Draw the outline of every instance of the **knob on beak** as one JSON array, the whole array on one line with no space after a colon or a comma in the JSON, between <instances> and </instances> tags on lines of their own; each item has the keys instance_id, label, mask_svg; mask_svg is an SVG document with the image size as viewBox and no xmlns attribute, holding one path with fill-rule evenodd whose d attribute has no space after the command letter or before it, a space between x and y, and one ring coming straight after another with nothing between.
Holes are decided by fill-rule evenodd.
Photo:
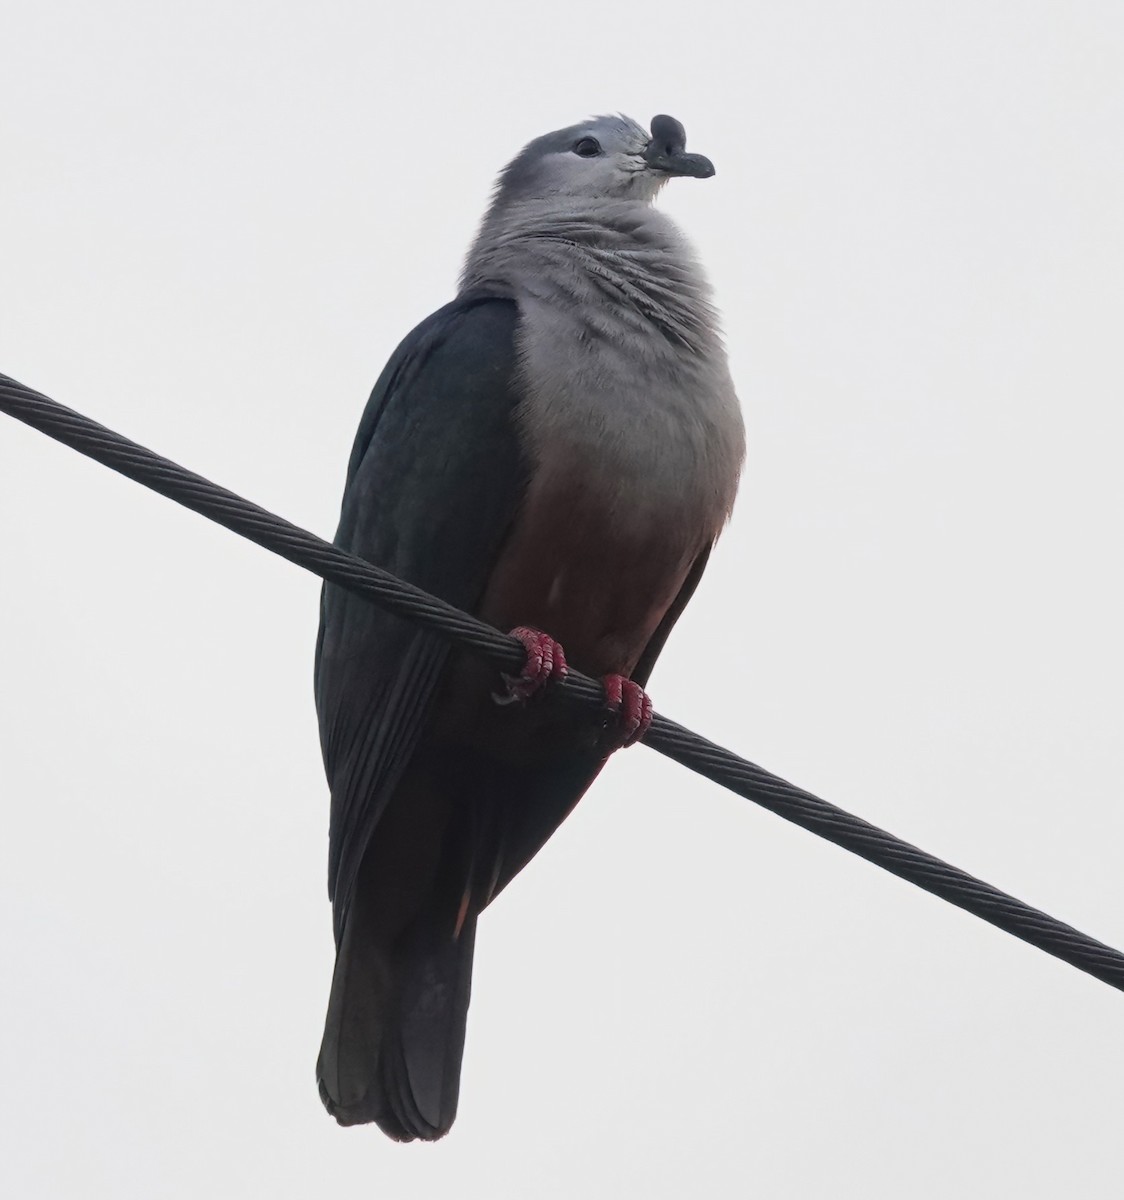
<instances>
[{"instance_id":1,"label":"knob on beak","mask_svg":"<svg viewBox=\"0 0 1124 1200\"><path fill-rule=\"evenodd\" d=\"M652 119L651 128L652 137L644 153L644 157L650 168L668 175L701 178L709 178L715 174L715 169L711 161L703 155L687 153L685 149L686 138L684 126L674 118L661 113Z\"/></svg>"}]
</instances>

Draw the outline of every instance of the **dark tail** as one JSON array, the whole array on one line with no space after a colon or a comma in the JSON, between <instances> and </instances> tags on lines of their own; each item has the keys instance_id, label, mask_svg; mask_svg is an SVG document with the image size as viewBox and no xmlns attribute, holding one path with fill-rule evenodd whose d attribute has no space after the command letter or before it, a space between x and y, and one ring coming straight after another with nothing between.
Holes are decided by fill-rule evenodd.
<instances>
[{"instance_id":1,"label":"dark tail","mask_svg":"<svg viewBox=\"0 0 1124 1200\"><path fill-rule=\"evenodd\" d=\"M476 918L469 914L458 933L452 916L423 912L387 948L358 905L350 911L337 953L325 1030L317 1066L319 1092L326 1107L341 1125L376 1122L386 1134L399 1141L436 1140L449 1131L456 1114L469 994Z\"/></svg>"}]
</instances>

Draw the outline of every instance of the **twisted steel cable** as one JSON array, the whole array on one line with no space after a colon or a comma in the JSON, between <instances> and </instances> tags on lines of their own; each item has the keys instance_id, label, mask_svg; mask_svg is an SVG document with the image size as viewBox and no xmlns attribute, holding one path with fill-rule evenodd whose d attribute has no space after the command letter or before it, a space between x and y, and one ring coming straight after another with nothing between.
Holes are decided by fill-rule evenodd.
<instances>
[{"instance_id":1,"label":"twisted steel cable","mask_svg":"<svg viewBox=\"0 0 1124 1200\"><path fill-rule=\"evenodd\" d=\"M517 641L433 596L356 557L0 373L0 410L66 445L306 569L486 657L504 670L516 673L523 665L524 649ZM808 792L657 714L644 740L645 744L739 795L967 911L1124 992L1124 954L1041 911ZM572 670L558 690L582 704L601 705L603 692L599 683Z\"/></svg>"}]
</instances>

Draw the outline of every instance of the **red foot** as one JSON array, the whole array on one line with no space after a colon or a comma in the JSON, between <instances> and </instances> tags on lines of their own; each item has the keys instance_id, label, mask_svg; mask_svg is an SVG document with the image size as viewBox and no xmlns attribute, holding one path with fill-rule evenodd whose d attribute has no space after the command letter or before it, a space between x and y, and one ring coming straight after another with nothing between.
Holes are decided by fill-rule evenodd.
<instances>
[{"instance_id":1,"label":"red foot","mask_svg":"<svg viewBox=\"0 0 1124 1200\"><path fill-rule=\"evenodd\" d=\"M630 746L643 738L651 725L653 714L652 701L641 687L632 681L620 675L608 675L603 678L606 706L610 716L610 722L606 732L606 740L610 751Z\"/></svg>"},{"instance_id":2,"label":"red foot","mask_svg":"<svg viewBox=\"0 0 1124 1200\"><path fill-rule=\"evenodd\" d=\"M518 639L525 647L527 656L522 673L518 676L503 674L505 688L504 692L492 694L497 704L508 704L529 699L540 691L551 681L560 681L565 678L568 670L563 647L546 633L527 627L518 627L510 631L510 635Z\"/></svg>"}]
</instances>

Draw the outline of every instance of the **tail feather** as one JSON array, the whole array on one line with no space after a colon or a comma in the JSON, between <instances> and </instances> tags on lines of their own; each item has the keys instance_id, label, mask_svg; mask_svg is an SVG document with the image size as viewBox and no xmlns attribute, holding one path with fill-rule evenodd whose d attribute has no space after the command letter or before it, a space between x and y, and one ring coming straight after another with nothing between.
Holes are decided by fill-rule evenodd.
<instances>
[{"instance_id":1,"label":"tail feather","mask_svg":"<svg viewBox=\"0 0 1124 1200\"><path fill-rule=\"evenodd\" d=\"M376 934L352 908L339 946L323 1040L317 1067L320 1095L327 1109L342 1126L373 1122L396 1141L435 1140L449 1131L456 1114L470 985L476 916L470 913L455 937L455 912L439 918L424 912L388 947L380 945Z\"/></svg>"}]
</instances>

